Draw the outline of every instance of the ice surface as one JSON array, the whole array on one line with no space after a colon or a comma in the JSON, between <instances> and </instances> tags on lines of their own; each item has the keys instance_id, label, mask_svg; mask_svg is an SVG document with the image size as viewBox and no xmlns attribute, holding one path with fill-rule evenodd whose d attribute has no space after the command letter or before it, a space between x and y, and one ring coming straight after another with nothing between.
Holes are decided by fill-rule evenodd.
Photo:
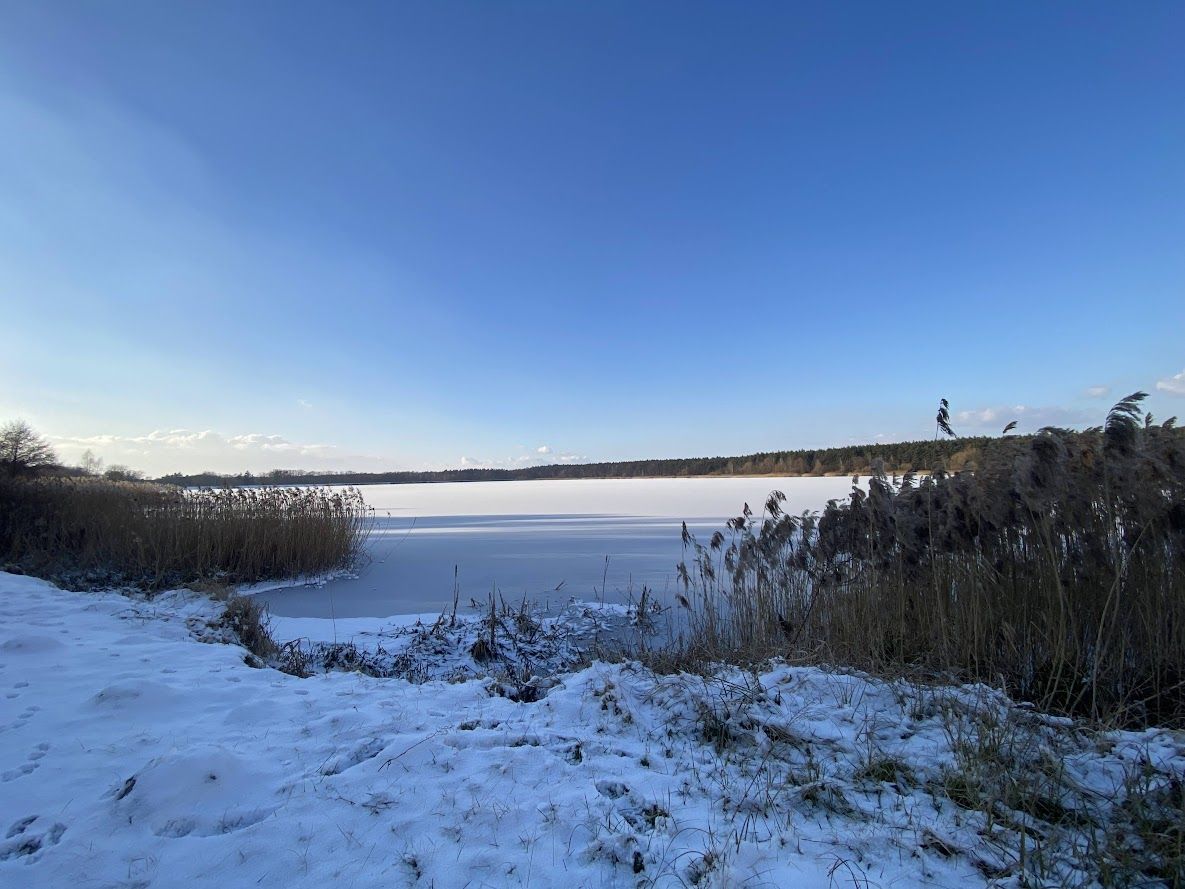
<instances>
[{"instance_id":1,"label":"ice surface","mask_svg":"<svg viewBox=\"0 0 1185 889\"><path fill-rule=\"evenodd\" d=\"M682 557L681 522L687 521L692 531L706 538L747 503L758 513L773 489L787 494L787 511L821 510L831 498L845 497L852 487L850 478L674 478L652 479L493 482L363 486L361 490L376 516L367 562L355 576L260 594L276 617L355 618L434 612L452 604L455 565L463 604L474 598L484 600L493 589L514 602L524 597L543 604L564 603L572 596L621 603L647 585L660 596L674 590L675 567Z\"/></svg>"}]
</instances>

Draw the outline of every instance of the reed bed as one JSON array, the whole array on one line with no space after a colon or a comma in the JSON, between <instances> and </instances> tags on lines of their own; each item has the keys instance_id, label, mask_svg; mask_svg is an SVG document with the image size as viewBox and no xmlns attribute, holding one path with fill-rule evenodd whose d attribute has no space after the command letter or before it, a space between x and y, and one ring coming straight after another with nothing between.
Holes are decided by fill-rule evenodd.
<instances>
[{"instance_id":1,"label":"reed bed","mask_svg":"<svg viewBox=\"0 0 1185 889\"><path fill-rule=\"evenodd\" d=\"M43 576L76 588L100 585L134 585L150 591L203 580L244 583L317 574L348 567L360 556L369 529L369 512L358 490L275 488L189 491L169 486L88 478L33 478L0 481L0 558L8 567Z\"/></svg>"},{"instance_id":2,"label":"reed bed","mask_svg":"<svg viewBox=\"0 0 1185 889\"><path fill-rule=\"evenodd\" d=\"M705 544L684 531L686 557L679 570L691 628L678 647L684 659L754 660L772 656L849 666L880 673L917 673L992 683L1045 709L1121 725L1185 725L1185 438L1171 420L1158 426L1138 411L1144 393L1135 393L1114 406L1103 426L1081 432L1049 428L1026 440L996 439L971 470L948 475L940 465L924 477L875 475L842 502L832 501L821 514L789 514L782 493L772 494L759 517L746 508Z\"/></svg>"}]
</instances>

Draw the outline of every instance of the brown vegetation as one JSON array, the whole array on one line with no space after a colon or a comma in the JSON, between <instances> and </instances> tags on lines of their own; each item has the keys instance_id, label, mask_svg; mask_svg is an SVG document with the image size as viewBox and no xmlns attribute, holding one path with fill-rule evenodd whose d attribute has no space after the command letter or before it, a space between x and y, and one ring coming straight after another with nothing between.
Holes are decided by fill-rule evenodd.
<instances>
[{"instance_id":1,"label":"brown vegetation","mask_svg":"<svg viewBox=\"0 0 1185 889\"><path fill-rule=\"evenodd\" d=\"M262 663L277 655L279 648L270 633L266 609L251 596L233 596L228 601L221 619L222 625L231 631L244 647Z\"/></svg>"},{"instance_id":2,"label":"brown vegetation","mask_svg":"<svg viewBox=\"0 0 1185 889\"><path fill-rule=\"evenodd\" d=\"M689 557L679 569L693 628L684 653L728 660L780 655L877 671L925 673L1000 684L1013 695L1056 711L1124 724L1185 724L1185 438L1171 421L1158 426L1138 415L1142 392L1117 403L1103 426L1078 433L1052 427L1029 439L1000 439L983 448L976 471L950 474L941 465L927 478L874 476L866 491L856 486L845 502L832 502L820 516L785 514L781 493L772 494L759 520L747 508L704 546L685 532Z\"/></svg>"},{"instance_id":3,"label":"brown vegetation","mask_svg":"<svg viewBox=\"0 0 1185 889\"><path fill-rule=\"evenodd\" d=\"M315 574L349 566L360 555L368 527L368 511L359 492L316 489L247 489L187 491L167 486L92 478L45 477L0 479L0 565L49 578L69 586L132 585L151 590L204 580L239 583Z\"/></svg>"}]
</instances>

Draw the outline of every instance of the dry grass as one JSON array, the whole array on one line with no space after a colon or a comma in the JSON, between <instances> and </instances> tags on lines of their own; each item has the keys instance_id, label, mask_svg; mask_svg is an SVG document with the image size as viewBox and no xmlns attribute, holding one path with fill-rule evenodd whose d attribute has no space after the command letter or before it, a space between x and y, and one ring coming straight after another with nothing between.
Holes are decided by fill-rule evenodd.
<instances>
[{"instance_id":1,"label":"dry grass","mask_svg":"<svg viewBox=\"0 0 1185 889\"><path fill-rule=\"evenodd\" d=\"M866 491L855 487L846 502L832 502L821 515L787 515L780 492L771 496L760 519L746 509L704 545L685 531L686 558L679 570L692 631L681 641L684 660L748 661L776 655L879 672L939 675L1000 685L1016 698L1032 701L1046 709L1120 725L1185 724L1185 437L1170 422L1159 426L1137 415L1141 392L1115 405L1104 426L1080 433L1051 428L1028 440L1001 439L985 450L975 470L949 475L940 466L924 479L873 477Z\"/></svg>"},{"instance_id":2,"label":"dry grass","mask_svg":"<svg viewBox=\"0 0 1185 889\"><path fill-rule=\"evenodd\" d=\"M1083 875L1088 875L1102 887L1162 886L1177 889L1185 885L1185 822L1182 818L1184 799L1180 777L1144 758L1132 762L1116 785L1102 793L1071 773L1066 764L1075 744L1074 732L1042 730L1039 719L1025 725L1024 713L1001 714L991 709L954 706L944 708L943 719L955 761L934 790L947 796L955 805L982 818L982 834L1002 841L1002 848L1009 849L1010 869L1040 885L1063 886L1082 885Z\"/></svg>"},{"instance_id":3,"label":"dry grass","mask_svg":"<svg viewBox=\"0 0 1185 889\"><path fill-rule=\"evenodd\" d=\"M246 649L264 662L275 658L280 651L270 632L266 610L255 599L245 596L230 597L221 619L222 625L232 631Z\"/></svg>"},{"instance_id":4,"label":"dry grass","mask_svg":"<svg viewBox=\"0 0 1185 889\"><path fill-rule=\"evenodd\" d=\"M229 584L314 574L347 567L360 555L368 529L368 511L359 492L277 488L190 491L142 482L120 482L91 478L37 478L0 481L0 559L7 567L46 577L69 586L132 585L151 590L197 582Z\"/></svg>"}]
</instances>

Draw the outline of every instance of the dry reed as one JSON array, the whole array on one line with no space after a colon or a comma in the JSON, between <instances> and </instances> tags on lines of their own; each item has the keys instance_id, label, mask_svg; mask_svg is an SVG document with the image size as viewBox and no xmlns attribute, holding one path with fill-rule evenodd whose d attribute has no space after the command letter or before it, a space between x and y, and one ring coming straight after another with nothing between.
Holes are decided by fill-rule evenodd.
<instances>
[{"instance_id":1,"label":"dry reed","mask_svg":"<svg viewBox=\"0 0 1185 889\"><path fill-rule=\"evenodd\" d=\"M9 568L43 576L76 588L100 585L133 585L152 590L203 580L240 583L322 573L347 567L360 555L369 526L367 508L357 490L271 488L191 491L147 483L111 481L91 478L8 479L0 483L0 558Z\"/></svg>"},{"instance_id":2,"label":"dry reed","mask_svg":"<svg viewBox=\"0 0 1185 889\"><path fill-rule=\"evenodd\" d=\"M1029 440L997 439L972 470L949 475L939 466L919 481L912 473L895 480L878 473L843 502L831 502L821 515L787 515L782 494L774 492L759 519L747 507L705 545L684 531L687 557L679 568L692 629L681 643L686 656L736 661L778 655L881 672L911 672L990 682L1047 709L1124 725L1185 724L1185 438L1171 421L1160 425L1138 415L1142 392L1117 403L1104 426L1080 432L1048 427Z\"/></svg>"}]
</instances>

